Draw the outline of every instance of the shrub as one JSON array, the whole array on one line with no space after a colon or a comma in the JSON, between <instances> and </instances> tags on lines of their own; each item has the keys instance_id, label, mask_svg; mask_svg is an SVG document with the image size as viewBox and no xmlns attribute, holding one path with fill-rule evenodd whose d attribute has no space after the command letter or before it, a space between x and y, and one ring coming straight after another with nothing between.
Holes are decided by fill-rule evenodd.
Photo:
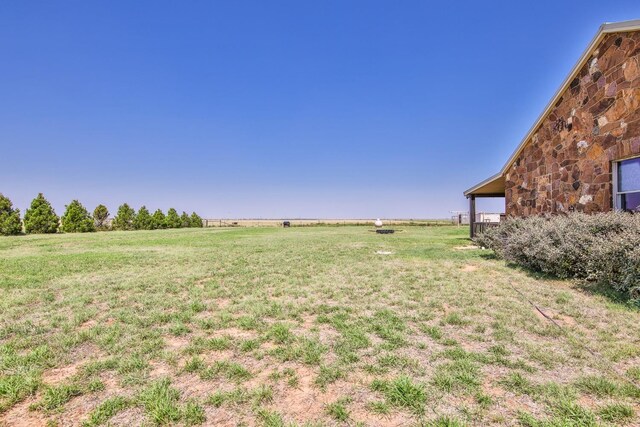
<instances>
[{"instance_id":1,"label":"shrub","mask_svg":"<svg viewBox=\"0 0 640 427\"><path fill-rule=\"evenodd\" d=\"M18 209L13 209L12 201L0 193L0 235L19 235L22 231L22 226Z\"/></svg>"},{"instance_id":2,"label":"shrub","mask_svg":"<svg viewBox=\"0 0 640 427\"><path fill-rule=\"evenodd\" d=\"M187 228L191 227L191 223L189 215L185 212L183 210L183 212L180 217L180 227L183 228Z\"/></svg>"},{"instance_id":3,"label":"shrub","mask_svg":"<svg viewBox=\"0 0 640 427\"><path fill-rule=\"evenodd\" d=\"M591 215L576 213L548 218L536 217L509 219L499 226L488 230L474 240L478 245L492 249L500 257L532 270L562 278L576 278L594 281L611 287L618 291L629 292L633 299L640 298L640 215L621 212L610 212Z\"/></svg>"},{"instance_id":4,"label":"shrub","mask_svg":"<svg viewBox=\"0 0 640 427\"><path fill-rule=\"evenodd\" d=\"M77 232L90 232L95 231L95 227L94 222L88 211L86 209L78 200L73 200L70 204L66 206L66 210L61 219L62 225L62 231L70 233Z\"/></svg>"},{"instance_id":5,"label":"shrub","mask_svg":"<svg viewBox=\"0 0 640 427\"><path fill-rule=\"evenodd\" d=\"M203 220L199 215L194 212L193 212L190 217L190 226L196 228L201 228L205 225L203 225Z\"/></svg>"},{"instance_id":6,"label":"shrub","mask_svg":"<svg viewBox=\"0 0 640 427\"><path fill-rule=\"evenodd\" d=\"M166 218L164 214L161 209L157 209L152 216L152 229L162 229L166 228Z\"/></svg>"},{"instance_id":7,"label":"shrub","mask_svg":"<svg viewBox=\"0 0 640 427\"><path fill-rule=\"evenodd\" d=\"M94 224L97 229L107 229L107 220L109 215L109 211L105 205L100 204L94 209L93 216Z\"/></svg>"},{"instance_id":8,"label":"shrub","mask_svg":"<svg viewBox=\"0 0 640 427\"><path fill-rule=\"evenodd\" d=\"M32 202L30 208L25 211L24 224L26 233L34 233L38 234L49 233L56 233L59 226L59 219L51 205L44 197L42 193L39 193L37 197Z\"/></svg>"},{"instance_id":9,"label":"shrub","mask_svg":"<svg viewBox=\"0 0 640 427\"><path fill-rule=\"evenodd\" d=\"M135 211L126 203L125 203L119 207L117 214L113 220L112 227L117 230L134 230Z\"/></svg>"},{"instance_id":10,"label":"shrub","mask_svg":"<svg viewBox=\"0 0 640 427\"><path fill-rule=\"evenodd\" d=\"M167 213L166 220L166 224L167 228L180 228L182 223L180 217L177 213L177 212L174 208L170 208Z\"/></svg>"},{"instance_id":11,"label":"shrub","mask_svg":"<svg viewBox=\"0 0 640 427\"><path fill-rule=\"evenodd\" d=\"M135 217L133 221L134 227L137 230L149 230L153 229L152 226L153 220L148 210L144 205L139 210Z\"/></svg>"}]
</instances>

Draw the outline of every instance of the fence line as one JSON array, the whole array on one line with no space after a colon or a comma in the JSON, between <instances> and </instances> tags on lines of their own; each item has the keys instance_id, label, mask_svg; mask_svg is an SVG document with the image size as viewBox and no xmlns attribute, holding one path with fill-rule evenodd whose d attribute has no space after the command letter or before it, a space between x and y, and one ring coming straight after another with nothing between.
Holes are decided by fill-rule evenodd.
<instances>
[{"instance_id":1,"label":"fence line","mask_svg":"<svg viewBox=\"0 0 640 427\"><path fill-rule=\"evenodd\" d=\"M292 227L311 226L356 226L373 225L374 219L240 219L218 218L203 219L203 226L208 227L281 227L284 221L289 221ZM422 226L428 226L451 225L451 219L382 219L385 226L413 225Z\"/></svg>"}]
</instances>

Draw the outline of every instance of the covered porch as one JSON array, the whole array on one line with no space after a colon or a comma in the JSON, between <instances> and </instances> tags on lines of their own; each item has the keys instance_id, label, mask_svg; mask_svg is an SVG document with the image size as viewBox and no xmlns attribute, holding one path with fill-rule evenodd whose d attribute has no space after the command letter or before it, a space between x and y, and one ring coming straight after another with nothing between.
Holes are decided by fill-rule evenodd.
<instances>
[{"instance_id":1,"label":"covered porch","mask_svg":"<svg viewBox=\"0 0 640 427\"><path fill-rule=\"evenodd\" d=\"M472 238L481 233L488 227L498 226L499 222L494 220L488 220L484 218L478 218L476 207L476 200L479 198L505 198L505 177L501 174L497 174L480 183L464 192L465 197L469 200L469 215L470 237ZM501 215L501 219L503 219L504 215Z\"/></svg>"}]
</instances>

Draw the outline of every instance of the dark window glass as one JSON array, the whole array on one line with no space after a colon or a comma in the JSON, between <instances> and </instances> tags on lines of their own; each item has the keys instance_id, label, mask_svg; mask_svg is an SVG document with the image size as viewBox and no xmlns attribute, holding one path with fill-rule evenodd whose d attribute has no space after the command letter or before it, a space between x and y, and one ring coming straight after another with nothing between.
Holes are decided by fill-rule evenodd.
<instances>
[{"instance_id":1,"label":"dark window glass","mask_svg":"<svg viewBox=\"0 0 640 427\"><path fill-rule=\"evenodd\" d=\"M635 193L627 193L621 195L621 209L625 211L640 212L640 191Z\"/></svg>"},{"instance_id":2,"label":"dark window glass","mask_svg":"<svg viewBox=\"0 0 640 427\"><path fill-rule=\"evenodd\" d=\"M618 167L618 192L636 191L640 190L640 158L637 158L619 162Z\"/></svg>"}]
</instances>

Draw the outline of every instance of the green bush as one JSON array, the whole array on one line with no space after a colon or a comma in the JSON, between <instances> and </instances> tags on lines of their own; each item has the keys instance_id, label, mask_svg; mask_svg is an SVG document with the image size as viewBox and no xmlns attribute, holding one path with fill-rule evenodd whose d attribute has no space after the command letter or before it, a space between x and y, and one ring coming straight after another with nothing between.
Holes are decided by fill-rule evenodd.
<instances>
[{"instance_id":1,"label":"green bush","mask_svg":"<svg viewBox=\"0 0 640 427\"><path fill-rule=\"evenodd\" d=\"M112 227L117 230L133 230L134 228L135 213L134 209L130 207L127 203L125 203L119 207L117 214L113 220Z\"/></svg>"},{"instance_id":2,"label":"green bush","mask_svg":"<svg viewBox=\"0 0 640 427\"><path fill-rule=\"evenodd\" d=\"M170 208L167 213L166 220L166 224L167 228L180 228L182 224L182 222L180 217L177 213L177 212L174 208Z\"/></svg>"},{"instance_id":3,"label":"green bush","mask_svg":"<svg viewBox=\"0 0 640 427\"><path fill-rule=\"evenodd\" d=\"M152 227L153 219L148 210L144 205L139 210L135 217L133 221L134 227L137 230L149 230L153 229Z\"/></svg>"},{"instance_id":4,"label":"green bush","mask_svg":"<svg viewBox=\"0 0 640 427\"><path fill-rule=\"evenodd\" d=\"M190 228L191 226L191 221L189 215L185 212L183 211L180 217L180 227L183 228Z\"/></svg>"},{"instance_id":5,"label":"green bush","mask_svg":"<svg viewBox=\"0 0 640 427\"><path fill-rule=\"evenodd\" d=\"M90 232L95 231L95 227L93 219L85 207L77 200L73 200L70 204L66 206L66 210L61 219L63 232L71 233L76 232Z\"/></svg>"},{"instance_id":6,"label":"green bush","mask_svg":"<svg viewBox=\"0 0 640 427\"><path fill-rule=\"evenodd\" d=\"M13 209L12 201L0 193L0 235L19 235L22 231L22 226L18 209Z\"/></svg>"},{"instance_id":7,"label":"green bush","mask_svg":"<svg viewBox=\"0 0 640 427\"><path fill-rule=\"evenodd\" d=\"M500 257L529 269L562 278L576 278L594 281L611 287L618 291L628 292L633 299L640 299L640 215L621 212L610 212L591 215L576 213L548 218L541 217L513 218L509 219L497 227L489 229L474 240L478 245L492 249Z\"/></svg>"},{"instance_id":8,"label":"green bush","mask_svg":"<svg viewBox=\"0 0 640 427\"><path fill-rule=\"evenodd\" d=\"M105 205L100 204L94 209L93 216L94 224L97 229L103 230L108 228L107 224L107 220L109 215L109 211Z\"/></svg>"},{"instance_id":9,"label":"green bush","mask_svg":"<svg viewBox=\"0 0 640 427\"><path fill-rule=\"evenodd\" d=\"M157 209L152 216L152 229L162 229L166 228L166 218L164 214L161 209Z\"/></svg>"},{"instance_id":10,"label":"green bush","mask_svg":"<svg viewBox=\"0 0 640 427\"><path fill-rule=\"evenodd\" d=\"M194 228L200 228L204 227L203 220L199 215L194 212L193 212L190 217L190 226Z\"/></svg>"},{"instance_id":11,"label":"green bush","mask_svg":"<svg viewBox=\"0 0 640 427\"><path fill-rule=\"evenodd\" d=\"M32 202L30 208L26 210L24 221L24 225L26 233L34 233L38 234L49 233L56 233L59 226L59 219L51 205L44 197L42 193L39 193L37 197Z\"/></svg>"}]
</instances>

